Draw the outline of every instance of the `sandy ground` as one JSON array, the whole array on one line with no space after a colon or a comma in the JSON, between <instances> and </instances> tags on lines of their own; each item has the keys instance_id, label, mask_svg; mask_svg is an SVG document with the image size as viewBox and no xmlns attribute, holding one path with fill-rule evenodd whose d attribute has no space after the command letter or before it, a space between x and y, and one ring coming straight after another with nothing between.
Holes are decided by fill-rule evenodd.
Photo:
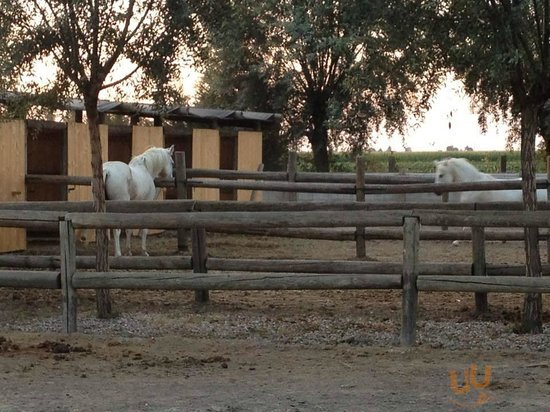
<instances>
[{"instance_id":1,"label":"sandy ground","mask_svg":"<svg viewBox=\"0 0 550 412\"><path fill-rule=\"evenodd\" d=\"M512 333L521 313L522 295L490 294L491 313L480 318L474 318L472 294L444 293L421 293L417 348L405 349L399 346L401 294L397 291L212 292L208 305L195 304L191 292L113 291L116 318L105 321L94 318L94 293L82 292L79 296L79 333L68 336L61 334L59 291L0 289L0 411L102 410L123 411L362 411L503 410L550 411L550 328L537 337ZM208 251L211 256L353 259L354 245L348 242L311 241L223 235L208 236ZM455 248L448 242L421 242L421 260L436 262L469 262L472 247L467 241ZM486 256L490 263L523 263L523 245L516 242L489 242ZM397 241L371 241L366 248L370 260L399 262L402 257L402 243ZM149 247L152 255L176 253L176 239L168 233L150 238ZM545 294L545 323L550 322L550 298ZM52 245L33 245L35 254L51 251ZM91 246L81 246L81 253L91 253Z\"/></svg>"}]
</instances>

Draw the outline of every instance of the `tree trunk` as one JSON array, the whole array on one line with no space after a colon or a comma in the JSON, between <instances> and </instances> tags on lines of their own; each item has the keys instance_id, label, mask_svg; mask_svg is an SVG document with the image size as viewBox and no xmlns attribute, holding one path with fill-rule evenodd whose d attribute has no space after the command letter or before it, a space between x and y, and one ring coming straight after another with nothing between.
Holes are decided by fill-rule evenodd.
<instances>
[{"instance_id":1,"label":"tree trunk","mask_svg":"<svg viewBox=\"0 0 550 412\"><path fill-rule=\"evenodd\" d=\"M322 102L322 98L318 98L312 105L312 112L311 117L312 129L308 137L312 148L314 164L316 171L321 172L329 172L328 143L328 131L325 124L326 118L326 103Z\"/></svg>"},{"instance_id":2,"label":"tree trunk","mask_svg":"<svg viewBox=\"0 0 550 412\"><path fill-rule=\"evenodd\" d=\"M524 210L528 211L532 211L536 210L536 194L535 137L538 123L537 120L537 110L533 107L527 107L522 110L521 125L521 165L522 171ZM529 293L525 295L523 309L521 329L523 332L538 333L542 333L542 294L538 293ZM542 271L538 240L538 228L525 228L526 276L533 277L542 277Z\"/></svg>"},{"instance_id":3,"label":"tree trunk","mask_svg":"<svg viewBox=\"0 0 550 412\"><path fill-rule=\"evenodd\" d=\"M312 132L313 136L309 140L312 147L315 170L319 172L329 172L329 162L327 144L327 137L328 133L326 129L323 131L315 130ZM325 137L321 136L324 132Z\"/></svg>"},{"instance_id":4,"label":"tree trunk","mask_svg":"<svg viewBox=\"0 0 550 412\"><path fill-rule=\"evenodd\" d=\"M93 176L92 181L92 190L94 202L94 210L97 212L106 212L105 184L102 171L102 156L101 143L98 124L97 97L85 96L85 103L90 139L92 161L91 162ZM108 239L107 230L101 229L96 229L96 271L108 271ZM96 296L97 314L99 318L108 318L112 316L112 307L110 293L109 289L97 289Z\"/></svg>"}]
</instances>

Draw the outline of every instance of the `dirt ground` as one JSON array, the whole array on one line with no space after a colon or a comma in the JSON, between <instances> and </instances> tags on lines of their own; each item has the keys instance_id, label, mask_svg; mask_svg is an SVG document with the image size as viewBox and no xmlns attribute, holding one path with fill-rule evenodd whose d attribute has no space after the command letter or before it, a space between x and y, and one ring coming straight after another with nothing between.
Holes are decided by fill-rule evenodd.
<instances>
[{"instance_id":1,"label":"dirt ground","mask_svg":"<svg viewBox=\"0 0 550 412\"><path fill-rule=\"evenodd\" d=\"M350 291L212 292L209 304L194 304L192 292L112 291L116 317L108 320L95 319L93 292L79 291L79 333L68 336L61 333L60 291L0 289L0 411L127 411L362 411L503 410L550 411L550 296L544 296L544 335L516 335L513 328L520 318L523 295L490 294L491 312L481 318L473 316L473 295L452 293L420 293L418 346L408 349L399 346L401 295L399 291ZM354 259L353 243L208 234L208 253L215 257ZM421 262L470 262L471 244L465 241L456 247L447 242L421 242ZM487 262L517 264L523 263L523 245L517 242L488 242ZM399 262L402 258L402 244L398 241L369 241L366 248L369 260ZM150 237L148 244L151 256L178 253L172 232ZM32 244L33 253L52 253L52 244ZM93 247L82 245L79 253L91 253Z\"/></svg>"}]
</instances>

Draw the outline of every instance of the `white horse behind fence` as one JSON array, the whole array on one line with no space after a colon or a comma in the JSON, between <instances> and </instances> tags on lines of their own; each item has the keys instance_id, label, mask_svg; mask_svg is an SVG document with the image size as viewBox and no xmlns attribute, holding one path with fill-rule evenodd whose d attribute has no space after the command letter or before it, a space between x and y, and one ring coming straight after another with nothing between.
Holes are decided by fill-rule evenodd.
<instances>
[{"instance_id":1,"label":"white horse behind fence","mask_svg":"<svg viewBox=\"0 0 550 412\"><path fill-rule=\"evenodd\" d=\"M154 179L158 177L172 177L173 173L173 161L172 156L174 152L174 145L169 148L151 147L141 154L132 158L129 164L118 161L108 161L103 164L103 175L105 182L107 200L152 200L156 198L160 190L155 188ZM120 239L121 229L114 229L115 252L115 256L121 256ZM146 248L147 229L141 229L141 247L143 255L148 255ZM131 230L126 230L126 245L129 255L131 255Z\"/></svg>"},{"instance_id":2,"label":"white horse behind fence","mask_svg":"<svg viewBox=\"0 0 550 412\"><path fill-rule=\"evenodd\" d=\"M449 158L443 160L434 162L436 167L435 176L435 183L459 183L489 181L494 181L499 180L488 174L481 172L471 164L465 158ZM521 190L515 190L489 190L477 191L457 192L459 198L459 202L466 203L493 202L521 202L523 199ZM537 200L546 201L547 197L547 192L544 188L537 190ZM455 240L452 245L458 246L461 241ZM469 228L463 228L464 231Z\"/></svg>"},{"instance_id":3,"label":"white horse behind fence","mask_svg":"<svg viewBox=\"0 0 550 412\"><path fill-rule=\"evenodd\" d=\"M435 183L464 183L469 182L492 181L498 180L496 178L488 174L481 172L471 164L465 158L450 158L435 162L436 169L435 174ZM459 201L464 203L487 202L498 202L507 201L522 202L522 190L517 190L486 190L480 191L458 192L459 196ZM544 188L537 190L537 200L546 201L547 196Z\"/></svg>"}]
</instances>

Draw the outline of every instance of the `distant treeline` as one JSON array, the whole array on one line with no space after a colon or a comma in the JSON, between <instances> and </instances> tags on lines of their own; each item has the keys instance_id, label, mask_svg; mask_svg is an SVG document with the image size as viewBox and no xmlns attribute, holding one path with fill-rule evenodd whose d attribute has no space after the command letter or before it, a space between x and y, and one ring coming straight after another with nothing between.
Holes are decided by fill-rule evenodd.
<instances>
[{"instance_id":1,"label":"distant treeline","mask_svg":"<svg viewBox=\"0 0 550 412\"><path fill-rule=\"evenodd\" d=\"M365 153L367 172L388 172L390 163L394 163L396 172L429 173L434 171L434 161L450 157L461 157L467 159L482 172L491 173L498 173L501 169L501 157L506 156L506 171L512 173L520 173L520 151L515 151L447 151L443 152L375 152ZM333 153L330 158L330 171L335 172L355 172L355 156L348 153ZM303 171L313 171L312 153L300 153L298 159L298 170ZM537 173L546 173L546 158L544 152L538 152L537 157ZM389 160L392 156L396 160Z\"/></svg>"}]
</instances>

